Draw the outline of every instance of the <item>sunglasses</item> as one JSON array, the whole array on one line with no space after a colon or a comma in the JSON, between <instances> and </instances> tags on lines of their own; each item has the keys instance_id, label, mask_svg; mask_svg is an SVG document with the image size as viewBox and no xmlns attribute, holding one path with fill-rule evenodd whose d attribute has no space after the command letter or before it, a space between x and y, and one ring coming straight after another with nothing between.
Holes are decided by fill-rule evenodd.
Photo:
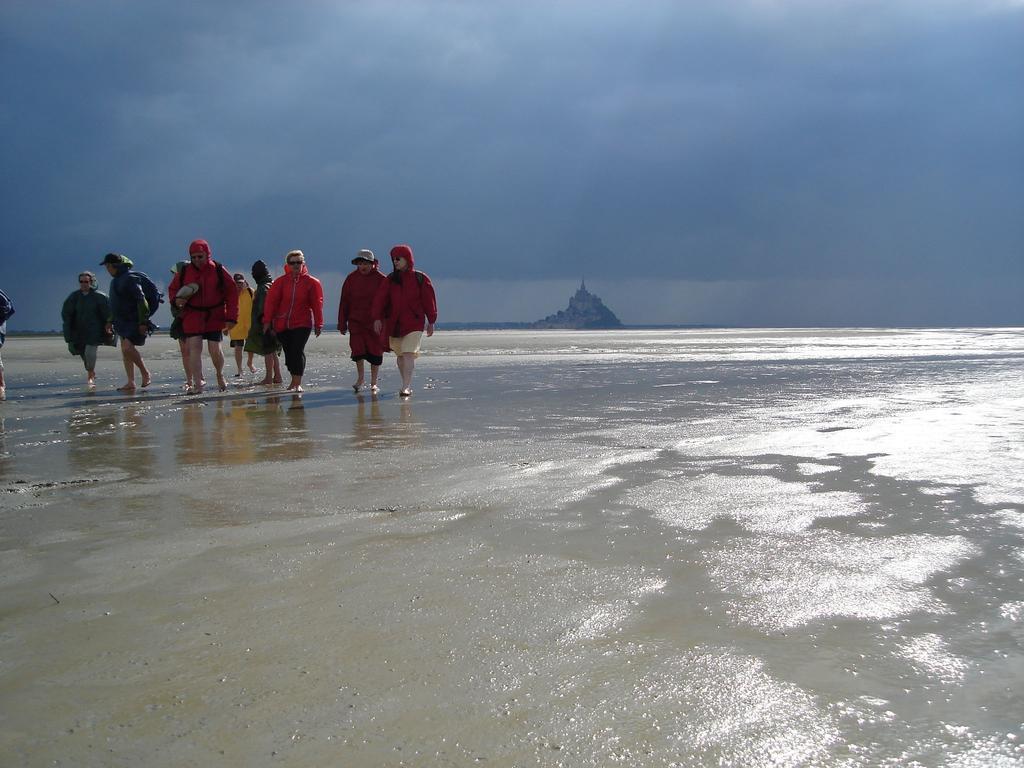
<instances>
[{"instance_id":1,"label":"sunglasses","mask_svg":"<svg viewBox=\"0 0 1024 768\"><path fill-rule=\"evenodd\" d=\"M91 283L91 280L89 279L79 279L79 283L82 284L86 284Z\"/></svg>"},{"instance_id":2,"label":"sunglasses","mask_svg":"<svg viewBox=\"0 0 1024 768\"><path fill-rule=\"evenodd\" d=\"M192 259L204 259L206 258L206 254L191 254L190 257Z\"/></svg>"},{"instance_id":3,"label":"sunglasses","mask_svg":"<svg viewBox=\"0 0 1024 768\"><path fill-rule=\"evenodd\" d=\"M288 263L291 266L300 265L304 262L300 261L289 260Z\"/></svg>"}]
</instances>

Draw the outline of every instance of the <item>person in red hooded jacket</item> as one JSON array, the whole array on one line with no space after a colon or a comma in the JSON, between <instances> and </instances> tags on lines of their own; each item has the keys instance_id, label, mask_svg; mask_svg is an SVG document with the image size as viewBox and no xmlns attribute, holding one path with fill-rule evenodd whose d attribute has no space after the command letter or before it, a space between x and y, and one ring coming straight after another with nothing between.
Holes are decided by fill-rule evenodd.
<instances>
[{"instance_id":1,"label":"person in red hooded jacket","mask_svg":"<svg viewBox=\"0 0 1024 768\"><path fill-rule=\"evenodd\" d=\"M422 335L432 336L437 316L436 296L431 281L427 275L414 269L413 251L409 245L401 244L393 247L390 252L394 268L379 288L373 302L372 311L375 333L386 332L391 350L395 352L402 380L401 397L411 396L411 385L415 361L419 354Z\"/></svg>"},{"instance_id":2,"label":"person in red hooded jacket","mask_svg":"<svg viewBox=\"0 0 1024 768\"><path fill-rule=\"evenodd\" d=\"M181 331L186 347L188 368L185 376L193 383L189 392L201 392L203 379L202 366L202 342L206 339L210 358L214 365L219 389L223 392L227 387L223 374L224 357L221 345L224 328L231 329L237 321L238 309L238 293L230 273L224 267L213 260L209 244L204 240L195 240L189 245L190 263L176 273L168 288L169 297L180 309Z\"/></svg>"},{"instance_id":3,"label":"person in red hooded jacket","mask_svg":"<svg viewBox=\"0 0 1024 768\"><path fill-rule=\"evenodd\" d=\"M284 349L286 366L292 376L288 391L303 392L301 385L306 361L304 350L311 331L319 338L323 325L323 292L321 282L309 273L302 250L294 250L285 255L286 272L272 283L265 301L262 320L264 333L272 328Z\"/></svg>"},{"instance_id":4,"label":"person in red hooded jacket","mask_svg":"<svg viewBox=\"0 0 1024 768\"><path fill-rule=\"evenodd\" d=\"M384 348L382 334L373 330L372 305L377 291L387 278L378 270L378 262L371 250L361 249L351 263L357 268L347 276L342 286L338 316L338 330L342 335L349 334L351 357L357 368L357 381L352 385L357 394L365 387L365 361L370 363L371 372L370 389L372 393L378 392L378 373L383 360Z\"/></svg>"}]
</instances>

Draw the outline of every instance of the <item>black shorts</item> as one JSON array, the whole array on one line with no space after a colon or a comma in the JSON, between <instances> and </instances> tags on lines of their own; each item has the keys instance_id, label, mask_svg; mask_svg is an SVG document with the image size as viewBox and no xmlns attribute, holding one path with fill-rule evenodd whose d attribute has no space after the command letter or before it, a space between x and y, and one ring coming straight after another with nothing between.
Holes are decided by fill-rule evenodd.
<instances>
[{"instance_id":1,"label":"black shorts","mask_svg":"<svg viewBox=\"0 0 1024 768\"><path fill-rule=\"evenodd\" d=\"M230 339L230 347L233 348L239 347L244 348L245 343L246 339Z\"/></svg>"},{"instance_id":2,"label":"black shorts","mask_svg":"<svg viewBox=\"0 0 1024 768\"><path fill-rule=\"evenodd\" d=\"M215 342L221 342L223 339L223 333L220 331L211 331L213 332L199 333L183 334L183 338L201 337L205 340Z\"/></svg>"},{"instance_id":3,"label":"black shorts","mask_svg":"<svg viewBox=\"0 0 1024 768\"><path fill-rule=\"evenodd\" d=\"M379 366L383 364L383 355L373 355L368 353L357 355L351 355L351 360L356 361L365 360L371 364L371 366Z\"/></svg>"}]
</instances>

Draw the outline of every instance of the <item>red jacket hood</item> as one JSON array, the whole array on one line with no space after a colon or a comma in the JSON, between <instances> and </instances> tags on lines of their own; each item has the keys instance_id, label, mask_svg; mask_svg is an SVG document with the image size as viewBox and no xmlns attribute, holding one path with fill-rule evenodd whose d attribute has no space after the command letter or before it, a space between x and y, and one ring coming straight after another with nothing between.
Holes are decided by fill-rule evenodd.
<instances>
[{"instance_id":1,"label":"red jacket hood","mask_svg":"<svg viewBox=\"0 0 1024 768\"><path fill-rule=\"evenodd\" d=\"M286 255L284 262L284 268L285 270L284 275L294 280L298 278L291 271L290 267L288 264L288 256ZM304 276L309 274L306 262L305 263L304 259L300 267L300 271L298 277Z\"/></svg>"},{"instance_id":2,"label":"red jacket hood","mask_svg":"<svg viewBox=\"0 0 1024 768\"><path fill-rule=\"evenodd\" d=\"M413 252L410 246L406 244L400 244L395 246L391 249L390 254L393 263L398 257L404 257L408 263L408 269L411 273L415 266Z\"/></svg>"}]
</instances>

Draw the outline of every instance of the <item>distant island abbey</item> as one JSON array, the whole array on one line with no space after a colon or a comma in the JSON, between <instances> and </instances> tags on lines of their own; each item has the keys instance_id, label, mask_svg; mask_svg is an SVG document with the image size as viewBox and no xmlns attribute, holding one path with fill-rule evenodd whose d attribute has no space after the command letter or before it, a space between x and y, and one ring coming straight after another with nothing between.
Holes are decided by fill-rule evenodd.
<instances>
[{"instance_id":1,"label":"distant island abbey","mask_svg":"<svg viewBox=\"0 0 1024 768\"><path fill-rule=\"evenodd\" d=\"M607 329L622 328L622 323L612 311L606 307L600 298L586 289L585 281L581 280L581 286L571 298L567 308L533 323L528 327L539 329Z\"/></svg>"}]
</instances>

